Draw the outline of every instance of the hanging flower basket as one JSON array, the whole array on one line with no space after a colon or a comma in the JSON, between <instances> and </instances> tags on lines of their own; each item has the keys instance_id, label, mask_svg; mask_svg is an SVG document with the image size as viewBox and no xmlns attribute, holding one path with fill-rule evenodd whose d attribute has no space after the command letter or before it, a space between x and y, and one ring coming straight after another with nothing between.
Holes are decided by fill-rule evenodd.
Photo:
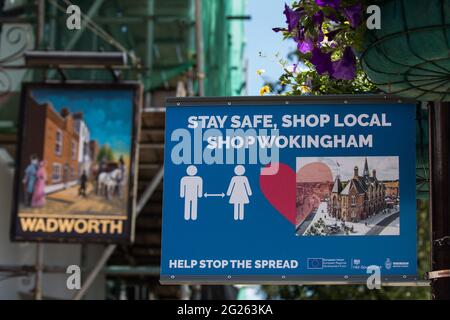
<instances>
[{"instance_id":1,"label":"hanging flower basket","mask_svg":"<svg viewBox=\"0 0 450 320\"><path fill-rule=\"evenodd\" d=\"M373 0L372 3L381 7L381 30L368 30L365 36L364 51L361 57L362 68L373 83L386 92L423 101L450 101L450 0Z\"/></svg>"}]
</instances>

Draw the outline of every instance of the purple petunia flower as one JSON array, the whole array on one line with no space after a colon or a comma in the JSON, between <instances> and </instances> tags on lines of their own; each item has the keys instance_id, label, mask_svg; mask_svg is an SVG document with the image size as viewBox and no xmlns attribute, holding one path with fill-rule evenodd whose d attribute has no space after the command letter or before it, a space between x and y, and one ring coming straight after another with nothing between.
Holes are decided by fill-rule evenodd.
<instances>
[{"instance_id":1,"label":"purple petunia flower","mask_svg":"<svg viewBox=\"0 0 450 320\"><path fill-rule=\"evenodd\" d=\"M341 1L339 0L315 0L315 1L318 6L325 7L330 7L335 8L335 9L339 7Z\"/></svg>"},{"instance_id":2,"label":"purple petunia flower","mask_svg":"<svg viewBox=\"0 0 450 320\"><path fill-rule=\"evenodd\" d=\"M336 79L347 80L353 80L356 75L356 58L351 47L346 47L344 51L343 57L339 60L332 63L333 72L331 73L332 77Z\"/></svg>"},{"instance_id":3,"label":"purple petunia flower","mask_svg":"<svg viewBox=\"0 0 450 320\"><path fill-rule=\"evenodd\" d=\"M324 34L322 28L320 28L318 34L317 42L320 44L324 39Z\"/></svg>"},{"instance_id":4,"label":"purple petunia flower","mask_svg":"<svg viewBox=\"0 0 450 320\"><path fill-rule=\"evenodd\" d=\"M331 58L331 53L324 53L318 48L314 48L312 51L312 57L310 61L315 67L317 72L322 75L323 74L328 72L331 75L333 71L332 63Z\"/></svg>"},{"instance_id":5,"label":"purple petunia flower","mask_svg":"<svg viewBox=\"0 0 450 320\"><path fill-rule=\"evenodd\" d=\"M350 23L350 25L354 28L358 27L362 22L362 5L359 3L354 5L343 9L345 17L347 18Z\"/></svg>"},{"instance_id":6,"label":"purple petunia flower","mask_svg":"<svg viewBox=\"0 0 450 320\"><path fill-rule=\"evenodd\" d=\"M302 27L298 30L298 32L294 38L294 40L297 44L297 47L300 52L304 54L307 53L311 52L314 47L315 44L314 39L308 38L305 35L305 29L306 28Z\"/></svg>"},{"instance_id":7,"label":"purple petunia flower","mask_svg":"<svg viewBox=\"0 0 450 320\"><path fill-rule=\"evenodd\" d=\"M285 8L284 12L283 12L286 17L286 22L288 26L288 31L291 32L298 27L298 24L300 20L301 16L301 11L298 11L294 10L291 8L286 4L285 3Z\"/></svg>"},{"instance_id":8,"label":"purple petunia flower","mask_svg":"<svg viewBox=\"0 0 450 320\"><path fill-rule=\"evenodd\" d=\"M319 10L319 11L315 13L312 17L312 20L314 24L320 27L321 27L324 20L324 16L323 11Z\"/></svg>"},{"instance_id":9,"label":"purple petunia flower","mask_svg":"<svg viewBox=\"0 0 450 320\"><path fill-rule=\"evenodd\" d=\"M302 41L299 41L297 46L299 51L304 54L307 53L311 52L313 49L315 44L313 40L309 39L306 39Z\"/></svg>"}]
</instances>

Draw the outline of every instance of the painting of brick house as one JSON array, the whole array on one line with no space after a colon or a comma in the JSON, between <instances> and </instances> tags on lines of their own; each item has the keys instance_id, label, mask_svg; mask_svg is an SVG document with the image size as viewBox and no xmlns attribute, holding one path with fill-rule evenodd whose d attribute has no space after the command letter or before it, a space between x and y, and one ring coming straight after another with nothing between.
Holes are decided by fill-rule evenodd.
<instances>
[{"instance_id":1,"label":"painting of brick house","mask_svg":"<svg viewBox=\"0 0 450 320\"><path fill-rule=\"evenodd\" d=\"M26 133L26 137L23 141L22 152L22 167L26 167L34 154L38 159L45 161L46 172L48 176L47 185L47 189L57 189L77 181L79 176L78 172L79 162L79 149L80 137L75 128L75 119L68 109L62 109L60 113L56 112L52 105L48 103L40 104L33 100L25 117L27 117L26 121L32 122L34 125L29 127Z\"/></svg>"}]
</instances>

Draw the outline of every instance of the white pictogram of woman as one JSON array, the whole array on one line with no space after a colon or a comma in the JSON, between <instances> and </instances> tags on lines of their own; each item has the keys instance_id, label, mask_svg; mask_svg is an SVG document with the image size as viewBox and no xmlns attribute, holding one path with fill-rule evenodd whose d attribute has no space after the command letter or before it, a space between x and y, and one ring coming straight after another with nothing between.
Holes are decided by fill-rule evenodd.
<instances>
[{"instance_id":1,"label":"white pictogram of woman","mask_svg":"<svg viewBox=\"0 0 450 320\"><path fill-rule=\"evenodd\" d=\"M244 220L244 205L249 203L249 196L252 196L252 191L248 180L246 176L244 176L245 170L245 166L239 165L235 167L234 171L236 175L231 180L226 194L230 197L229 203L234 205L234 220Z\"/></svg>"}]
</instances>

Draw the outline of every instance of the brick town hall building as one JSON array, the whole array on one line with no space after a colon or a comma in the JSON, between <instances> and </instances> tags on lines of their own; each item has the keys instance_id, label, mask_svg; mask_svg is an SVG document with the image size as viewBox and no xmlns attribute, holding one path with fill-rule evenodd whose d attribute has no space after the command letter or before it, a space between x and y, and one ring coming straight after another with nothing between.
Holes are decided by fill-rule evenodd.
<instances>
[{"instance_id":1,"label":"brick town hall building","mask_svg":"<svg viewBox=\"0 0 450 320\"><path fill-rule=\"evenodd\" d=\"M372 176L370 176L367 159L366 157L364 168L363 176L359 176L358 167L354 167L354 176L344 185L341 181L339 175L336 178L333 186L330 200L328 206L330 216L346 221L358 222L376 214L386 208L385 197L385 185L377 179L375 168L372 172Z\"/></svg>"}]
</instances>

